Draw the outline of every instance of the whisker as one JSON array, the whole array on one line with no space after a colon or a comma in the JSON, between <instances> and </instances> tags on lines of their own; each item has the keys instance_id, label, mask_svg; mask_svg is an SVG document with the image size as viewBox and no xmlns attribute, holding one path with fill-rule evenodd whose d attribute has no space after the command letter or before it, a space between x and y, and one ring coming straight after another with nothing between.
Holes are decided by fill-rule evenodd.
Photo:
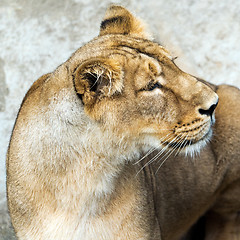
<instances>
[{"instance_id":1,"label":"whisker","mask_svg":"<svg viewBox=\"0 0 240 240\"><path fill-rule=\"evenodd\" d=\"M167 152L167 155L170 151L170 153L161 163L157 169L155 173L155 176L159 170L163 165L169 157L174 151L175 150L171 149ZM166 154L160 159L161 160Z\"/></svg>"},{"instance_id":2,"label":"whisker","mask_svg":"<svg viewBox=\"0 0 240 240\"><path fill-rule=\"evenodd\" d=\"M160 147L158 146L159 147L154 147L149 150L145 155L136 162L132 165L134 165L138 164L140 162L153 152Z\"/></svg>"},{"instance_id":3,"label":"whisker","mask_svg":"<svg viewBox=\"0 0 240 240\"><path fill-rule=\"evenodd\" d=\"M180 147L178 152L179 154L180 150L184 149L188 144L188 142L186 141L188 137L189 134L187 134L184 139L181 146Z\"/></svg>"},{"instance_id":4,"label":"whisker","mask_svg":"<svg viewBox=\"0 0 240 240\"><path fill-rule=\"evenodd\" d=\"M146 155L145 155L140 159L136 162L133 164L136 165L137 164L143 160L149 155L153 152L161 147L161 143L159 146L154 148L150 149L150 151L148 151ZM168 137L171 133L168 134L160 139L161 142Z\"/></svg>"},{"instance_id":5,"label":"whisker","mask_svg":"<svg viewBox=\"0 0 240 240\"><path fill-rule=\"evenodd\" d=\"M151 160L144 164L144 166L137 172L136 176L146 167L156 160L166 149L168 147L166 146L162 149L161 150L161 151L156 154ZM158 145L160 146L155 149L155 150L161 147L161 145ZM167 140L171 139L172 138L168 138ZM166 139L166 136L165 137Z\"/></svg>"},{"instance_id":6,"label":"whisker","mask_svg":"<svg viewBox=\"0 0 240 240\"><path fill-rule=\"evenodd\" d=\"M137 172L136 176L146 167L148 166L158 158L167 147L164 147L161 151L156 154L152 159L151 157L151 160L145 163L144 166L142 166L140 170Z\"/></svg>"},{"instance_id":7,"label":"whisker","mask_svg":"<svg viewBox=\"0 0 240 240\"><path fill-rule=\"evenodd\" d=\"M173 136L167 137L172 133L169 133L169 134L162 138L161 140L161 144L157 147L151 149L140 159L135 163L133 164L137 164L140 162L148 156L153 152L163 146L161 145L163 144L167 144L167 145L163 147L160 151L147 162L145 163L137 173L136 176L146 167L153 163L155 161L171 146L171 150L170 148L158 161L160 161L165 157L166 157L161 163L155 173L156 174L169 157L177 150L175 157L179 152L180 150L186 147L186 145L190 144L191 146L191 142L186 141L188 137L188 133L185 137L184 134L182 134L178 135L173 138L171 137ZM177 139L178 142L176 144L174 143ZM170 142L168 141L171 140ZM170 145L172 144L173 146Z\"/></svg>"},{"instance_id":8,"label":"whisker","mask_svg":"<svg viewBox=\"0 0 240 240\"><path fill-rule=\"evenodd\" d=\"M176 156L179 154L182 148L184 143L188 136L188 133L185 137L182 133L181 138L182 138L181 142L181 145L180 145L178 150L175 155Z\"/></svg>"},{"instance_id":9,"label":"whisker","mask_svg":"<svg viewBox=\"0 0 240 240\"><path fill-rule=\"evenodd\" d=\"M163 154L168 147L168 145L166 145L163 149L162 148L160 152L159 152L149 161L141 168L137 174L146 167L150 165L151 164ZM177 136L171 140L170 143L174 141L179 137ZM166 140L165 141L165 142L171 139L171 137Z\"/></svg>"},{"instance_id":10,"label":"whisker","mask_svg":"<svg viewBox=\"0 0 240 240\"><path fill-rule=\"evenodd\" d=\"M182 147L182 144L185 142L184 146L183 144L183 149L186 145L186 144L190 144L191 146L191 142L189 143L186 141L188 136L188 133L181 141L181 142L176 144L173 148L174 149L170 149L159 161L165 156L167 155L167 156L161 163L155 173L156 174L166 161L178 147L179 147L180 150ZM184 136L182 135L178 137L180 137L180 139ZM180 144L181 144L180 148L179 146ZM176 154L175 155L176 157Z\"/></svg>"},{"instance_id":11,"label":"whisker","mask_svg":"<svg viewBox=\"0 0 240 240\"><path fill-rule=\"evenodd\" d=\"M171 144L173 142L176 140L178 140L179 136L174 137L167 145L166 148L168 148ZM164 157L166 154L163 156ZM171 148L170 150L172 150Z\"/></svg>"},{"instance_id":12,"label":"whisker","mask_svg":"<svg viewBox=\"0 0 240 240\"><path fill-rule=\"evenodd\" d=\"M168 149L170 150L163 156L161 158L159 161L161 161L164 157L164 156L168 155L167 156L161 163L157 169L155 173L156 174L166 161L178 147L179 143L177 143L172 149ZM181 136L177 136L174 140L174 141L180 138L181 138Z\"/></svg>"},{"instance_id":13,"label":"whisker","mask_svg":"<svg viewBox=\"0 0 240 240\"><path fill-rule=\"evenodd\" d=\"M185 143L182 148L183 150L188 144L188 142L186 141L189 134L187 134L184 141L185 141Z\"/></svg>"},{"instance_id":14,"label":"whisker","mask_svg":"<svg viewBox=\"0 0 240 240\"><path fill-rule=\"evenodd\" d=\"M174 150L176 150L176 152L174 156L178 156L177 155L180 151L182 147L183 143L184 145L185 140L185 136L183 136L182 133L179 137L178 141L179 139L179 142L174 146Z\"/></svg>"}]
</instances>

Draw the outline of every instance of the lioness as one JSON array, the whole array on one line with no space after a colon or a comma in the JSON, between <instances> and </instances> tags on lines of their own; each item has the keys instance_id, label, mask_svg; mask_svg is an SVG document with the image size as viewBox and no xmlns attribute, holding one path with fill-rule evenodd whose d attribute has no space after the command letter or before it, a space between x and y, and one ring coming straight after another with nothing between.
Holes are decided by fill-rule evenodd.
<instances>
[{"instance_id":1,"label":"lioness","mask_svg":"<svg viewBox=\"0 0 240 240\"><path fill-rule=\"evenodd\" d=\"M102 22L99 36L78 50L64 63L52 73L43 76L33 84L24 99L15 124L9 147L7 159L7 181L8 203L13 225L18 238L22 240L49 240L128 239L135 240L158 239L171 240L178 239L187 232L197 219L211 208L212 212L207 215L206 239L232 239L239 236L239 176L240 166L238 158L239 152L239 93L237 89L226 86L215 87L182 71L176 66L167 50L150 39L141 22L125 9L119 6L112 6L107 11L105 18ZM220 98L212 144L206 144L211 138L214 119L214 110L218 102L218 94ZM194 154L204 147L201 153L191 161L187 161L179 152ZM154 149L160 151L148 160L148 156ZM160 160L162 153L167 154L162 160L167 160L165 164ZM144 153L144 158L139 157Z\"/></svg>"}]
</instances>

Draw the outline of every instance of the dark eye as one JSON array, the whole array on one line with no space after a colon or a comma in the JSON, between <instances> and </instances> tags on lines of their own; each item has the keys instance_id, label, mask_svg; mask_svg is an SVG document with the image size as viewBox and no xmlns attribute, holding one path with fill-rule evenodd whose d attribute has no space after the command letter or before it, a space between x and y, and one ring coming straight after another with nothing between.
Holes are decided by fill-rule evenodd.
<instances>
[{"instance_id":1,"label":"dark eye","mask_svg":"<svg viewBox=\"0 0 240 240\"><path fill-rule=\"evenodd\" d=\"M152 91L157 88L162 88L162 85L158 82L154 83L149 84L146 90L148 91Z\"/></svg>"}]
</instances>

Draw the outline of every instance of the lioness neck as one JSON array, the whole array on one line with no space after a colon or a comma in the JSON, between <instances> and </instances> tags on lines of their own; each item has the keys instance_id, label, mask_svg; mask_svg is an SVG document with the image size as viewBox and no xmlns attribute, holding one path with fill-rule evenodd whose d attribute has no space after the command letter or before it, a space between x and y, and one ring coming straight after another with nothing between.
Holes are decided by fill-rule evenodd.
<instances>
[{"instance_id":1,"label":"lioness neck","mask_svg":"<svg viewBox=\"0 0 240 240\"><path fill-rule=\"evenodd\" d=\"M68 211L79 209L79 214L90 215L98 214L104 210L116 191L116 182L121 181L122 171L126 168L128 159L138 156L138 148L133 144L126 144L123 137L121 142L117 141L113 135L109 133L107 129L101 129L98 124L92 121L83 113L83 109L78 103L79 99L71 91L66 89L61 91L58 95L51 98L46 112L42 106L34 109L38 114L25 115L23 120L19 120L19 123L26 129L20 133L25 140L26 145L21 151L21 158L26 159L23 167L31 176L33 171L39 173L36 180L36 176L32 176L36 183L31 187L33 188L42 184L42 188L48 188L50 193L49 202L55 203L59 206L66 208L64 203L68 202ZM27 148L32 150L28 152L23 150ZM52 137L46 138L46 133ZM20 114L24 114L24 105L23 110ZM48 176L58 176L49 178Z\"/></svg>"}]
</instances>

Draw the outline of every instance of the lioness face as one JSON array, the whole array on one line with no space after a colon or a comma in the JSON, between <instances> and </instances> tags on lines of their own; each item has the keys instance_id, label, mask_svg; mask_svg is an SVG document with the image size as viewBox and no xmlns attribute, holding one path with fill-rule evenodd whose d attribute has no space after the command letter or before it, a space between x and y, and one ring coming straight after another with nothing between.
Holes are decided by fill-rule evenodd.
<instances>
[{"instance_id":1,"label":"lioness face","mask_svg":"<svg viewBox=\"0 0 240 240\"><path fill-rule=\"evenodd\" d=\"M211 126L214 120L213 113L218 101L218 96L212 89L196 78L180 70L174 63L171 56L163 47L156 43L143 38L135 37L136 35L116 33L117 26L122 21L117 21L116 17L112 20L105 20L102 24L102 30L104 34L90 43L89 47L98 45L98 48L93 49L94 55L75 68L73 76L76 91L82 100L86 114L92 119L97 122L103 130L120 141L123 139L140 144L153 146L187 150L191 149L196 150L211 137ZM114 24L114 34L112 34L111 24ZM111 14L107 16L111 19ZM109 29L110 33L105 30Z\"/></svg>"},{"instance_id":2,"label":"lioness face","mask_svg":"<svg viewBox=\"0 0 240 240\"><path fill-rule=\"evenodd\" d=\"M214 91L196 78L180 70L174 63L171 57L166 50L159 45L150 41L142 40L126 37L123 45L123 37L115 36L111 36L106 40L114 44L114 48L108 56L109 47L101 48L104 53L105 57L97 56L83 64L77 68L74 74L75 87L77 92L82 99L86 114L99 123L103 130L108 132L119 139L125 138L125 140L134 141L139 143L178 149L187 149L191 146L199 146L200 143L204 143L211 135L211 126L213 122L213 112L217 104L218 98ZM138 47L134 46L136 40L138 43Z\"/></svg>"}]
</instances>

